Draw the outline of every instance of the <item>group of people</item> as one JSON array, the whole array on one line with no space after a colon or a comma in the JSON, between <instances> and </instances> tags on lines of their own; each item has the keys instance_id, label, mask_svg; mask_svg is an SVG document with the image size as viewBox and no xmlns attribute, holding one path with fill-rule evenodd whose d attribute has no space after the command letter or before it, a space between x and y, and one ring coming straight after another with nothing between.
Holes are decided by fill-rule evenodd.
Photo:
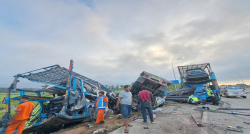
<instances>
[{"instance_id":1,"label":"group of people","mask_svg":"<svg viewBox=\"0 0 250 134\"><path fill-rule=\"evenodd\" d=\"M7 124L6 134L13 134L15 130L17 130L16 134L21 134L27 121L29 120L32 114L34 108L34 104L28 101L28 96L24 95L22 96L21 97L21 105L20 103L15 111L15 115L12 118ZM129 121L130 114L134 105L133 101L132 94L130 91L130 87L129 85L125 85L124 87L124 91L123 91L119 93L119 97L116 106L116 108L120 108L122 113L125 128L124 133L129 133L129 127L132 127L132 125L128 123ZM149 115L151 123L153 124L154 122L152 110L152 104L155 104L154 99L152 93L145 89L147 88L143 86L140 91L138 97L139 95L139 101L141 105L141 109L143 117L143 121L142 123L146 124L147 122L147 110ZM104 113L108 111L108 98L105 96L103 91L99 91L99 97L96 99L95 106L98 112L97 111L97 116L95 124L103 124L104 122Z\"/></svg>"},{"instance_id":2,"label":"group of people","mask_svg":"<svg viewBox=\"0 0 250 134\"><path fill-rule=\"evenodd\" d=\"M132 125L128 123L131 111L132 111L132 107L134 106L132 95L132 94L130 91L130 87L129 85L125 85L124 87L124 91L120 92L119 95L116 106L116 108L120 108L122 113L124 125L125 126L124 133L129 133L129 127L132 127ZM147 90L146 91L146 87L142 87L141 90L143 90L139 92L139 101L141 105L141 109L143 117L143 121L142 123L146 124L147 122L147 112L145 111L148 111L151 123L154 124L154 122L152 110L152 104L156 103L154 101L154 99L152 93ZM99 92L99 97L97 98L96 105L97 110L98 108L97 116L95 124L103 124L104 122L104 115L105 109L108 110L108 99L105 95L104 97L104 92L100 91L102 92Z\"/></svg>"}]
</instances>

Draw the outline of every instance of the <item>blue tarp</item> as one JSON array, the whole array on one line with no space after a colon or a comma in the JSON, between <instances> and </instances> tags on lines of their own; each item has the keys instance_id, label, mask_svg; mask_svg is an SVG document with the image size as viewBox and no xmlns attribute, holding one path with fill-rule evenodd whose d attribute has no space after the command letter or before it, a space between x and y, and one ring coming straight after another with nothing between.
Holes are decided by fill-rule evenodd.
<instances>
[{"instance_id":1,"label":"blue tarp","mask_svg":"<svg viewBox=\"0 0 250 134\"><path fill-rule=\"evenodd\" d=\"M208 93L207 95L207 92L202 89L204 88L203 84L200 84L193 87L196 89L194 93L194 95L197 95L199 96L197 96L199 99L204 99L205 101L207 97L209 97ZM201 94L202 93L204 93L205 94ZM206 93L205 93L203 92L206 92ZM200 95L198 95L198 94L200 94Z\"/></svg>"},{"instance_id":2,"label":"blue tarp","mask_svg":"<svg viewBox=\"0 0 250 134\"><path fill-rule=\"evenodd\" d=\"M172 85L177 84L179 84L179 80L170 80L172 83Z\"/></svg>"}]
</instances>

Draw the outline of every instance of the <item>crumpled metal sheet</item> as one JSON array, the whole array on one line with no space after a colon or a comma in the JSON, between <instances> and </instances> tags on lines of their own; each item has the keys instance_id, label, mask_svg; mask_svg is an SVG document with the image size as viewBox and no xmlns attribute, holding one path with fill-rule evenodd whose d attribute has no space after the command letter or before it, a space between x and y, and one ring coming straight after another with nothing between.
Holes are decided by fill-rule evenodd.
<instances>
[{"instance_id":1,"label":"crumpled metal sheet","mask_svg":"<svg viewBox=\"0 0 250 134\"><path fill-rule=\"evenodd\" d=\"M54 65L52 66L51 66L39 69L21 74L19 74L19 77L25 78L31 81L36 82L48 84L51 84L60 86L65 85L67 84L67 80L70 72L67 68L61 67L58 65ZM79 74L75 72L72 72L72 76L77 77L83 80L87 83L89 83L97 87L99 87L98 84L98 82L89 78ZM104 85L100 84L101 89L108 91L112 91L104 86Z\"/></svg>"},{"instance_id":2,"label":"crumpled metal sheet","mask_svg":"<svg viewBox=\"0 0 250 134\"><path fill-rule=\"evenodd\" d=\"M78 110L84 107L85 105L86 107L86 99L84 95L84 93L83 93L79 95L77 100L76 104L71 107L70 111L73 111Z\"/></svg>"}]
</instances>

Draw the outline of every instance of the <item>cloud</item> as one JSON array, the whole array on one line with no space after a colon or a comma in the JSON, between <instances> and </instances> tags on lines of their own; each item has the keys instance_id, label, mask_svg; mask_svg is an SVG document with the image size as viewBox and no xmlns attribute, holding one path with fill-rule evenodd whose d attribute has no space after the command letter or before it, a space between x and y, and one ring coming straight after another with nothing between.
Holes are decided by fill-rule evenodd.
<instances>
[{"instance_id":1,"label":"cloud","mask_svg":"<svg viewBox=\"0 0 250 134\"><path fill-rule=\"evenodd\" d=\"M250 51L249 42L250 18L248 14L250 9L250 2L246 1L235 2L230 0L220 1L168 1L164 0L156 1L72 1L27 1L1 2L0 11L0 60L2 63L0 67L1 71L1 77L0 86L5 87L9 85L13 79L12 75L56 64L67 67L70 59L74 60L74 70L79 73L105 84L111 85L128 84L136 80L140 72L147 71L163 77L167 79L174 79L171 62L176 58L185 57L183 60L177 60L173 62L176 75L178 76L177 65L183 65L205 63L211 63L213 71L215 72L219 82L227 81L234 83L238 81L238 77L231 74L236 73L241 74L243 79L250 84L249 67L248 61L250 57L248 53ZM25 82L22 86L35 86L37 85Z\"/></svg>"}]
</instances>

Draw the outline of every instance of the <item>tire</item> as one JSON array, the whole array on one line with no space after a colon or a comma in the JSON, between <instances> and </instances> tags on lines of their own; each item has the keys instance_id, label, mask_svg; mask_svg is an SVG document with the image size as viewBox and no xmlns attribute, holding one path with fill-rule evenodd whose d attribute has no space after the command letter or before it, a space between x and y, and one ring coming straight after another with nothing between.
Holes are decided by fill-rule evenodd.
<instances>
[{"instance_id":1,"label":"tire","mask_svg":"<svg viewBox=\"0 0 250 134\"><path fill-rule=\"evenodd\" d=\"M244 98L248 98L246 96L242 96Z\"/></svg>"},{"instance_id":2,"label":"tire","mask_svg":"<svg viewBox=\"0 0 250 134\"><path fill-rule=\"evenodd\" d=\"M95 120L97 115L97 114L94 108L92 108L92 107L88 109L89 115L91 120Z\"/></svg>"}]
</instances>

